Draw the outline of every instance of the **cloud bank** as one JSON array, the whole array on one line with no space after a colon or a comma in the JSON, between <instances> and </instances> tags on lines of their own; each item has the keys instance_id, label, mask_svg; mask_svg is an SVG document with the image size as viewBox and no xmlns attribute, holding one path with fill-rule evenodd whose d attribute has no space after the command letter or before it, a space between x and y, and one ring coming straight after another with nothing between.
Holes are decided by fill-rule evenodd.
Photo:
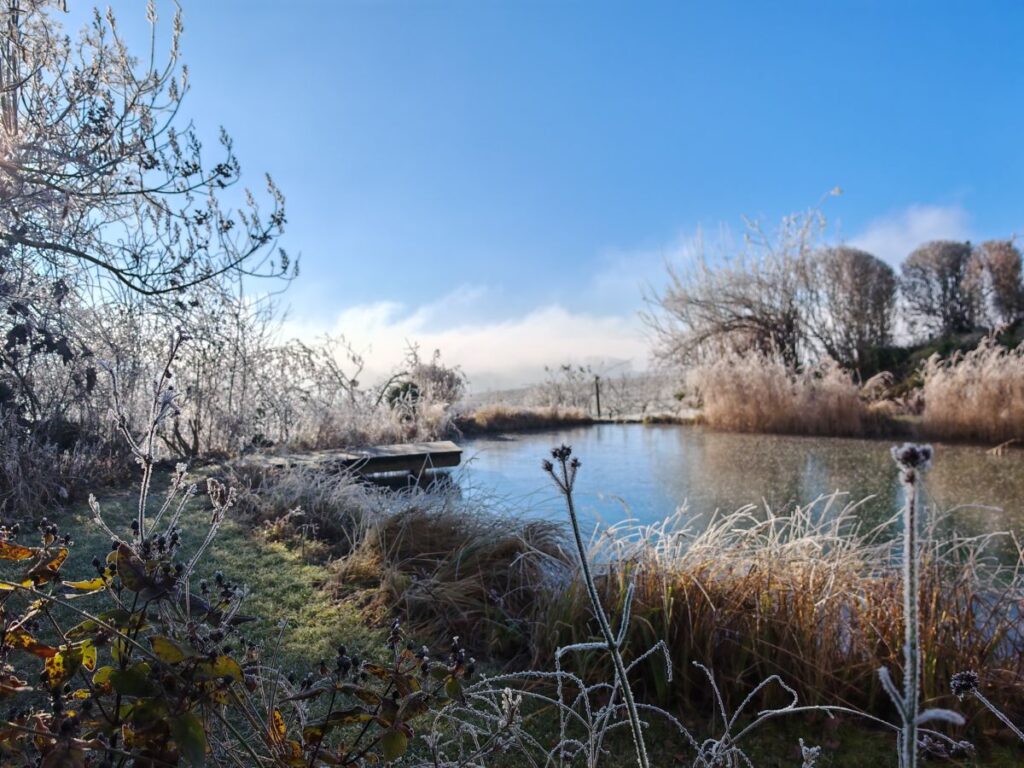
<instances>
[{"instance_id":1,"label":"cloud bank","mask_svg":"<svg viewBox=\"0 0 1024 768\"><path fill-rule=\"evenodd\" d=\"M637 313L605 314L571 311L558 304L537 307L520 316L476 322L449 322L459 308L485 303L488 292L480 288L463 288L431 304L410 308L394 302L380 302L355 306L341 312L330 329L289 324L283 329L286 335L309 339L325 331L343 335L367 361L364 378L379 379L401 364L409 344L415 343L426 356L439 349L445 362L463 367L475 391L524 385L544 378L544 367L563 363L611 365L641 369L647 365L649 346Z\"/></svg>"}]
</instances>

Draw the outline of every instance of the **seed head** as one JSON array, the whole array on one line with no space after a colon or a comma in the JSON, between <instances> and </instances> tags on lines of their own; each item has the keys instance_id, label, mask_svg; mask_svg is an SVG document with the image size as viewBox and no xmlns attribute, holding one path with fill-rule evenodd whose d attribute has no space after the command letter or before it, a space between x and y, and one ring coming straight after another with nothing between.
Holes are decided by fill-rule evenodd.
<instances>
[{"instance_id":1,"label":"seed head","mask_svg":"<svg viewBox=\"0 0 1024 768\"><path fill-rule=\"evenodd\" d=\"M972 693L978 689L979 683L979 677L976 672L969 670L956 673L952 676L950 684L952 693L962 700L964 696Z\"/></svg>"},{"instance_id":2,"label":"seed head","mask_svg":"<svg viewBox=\"0 0 1024 768\"><path fill-rule=\"evenodd\" d=\"M908 443L899 446L894 446L891 451L894 460L903 472L925 471L930 468L933 456L933 446Z\"/></svg>"},{"instance_id":3,"label":"seed head","mask_svg":"<svg viewBox=\"0 0 1024 768\"><path fill-rule=\"evenodd\" d=\"M571 446L563 444L561 446L552 449L551 454L554 459L563 462L569 459L572 452Z\"/></svg>"}]
</instances>

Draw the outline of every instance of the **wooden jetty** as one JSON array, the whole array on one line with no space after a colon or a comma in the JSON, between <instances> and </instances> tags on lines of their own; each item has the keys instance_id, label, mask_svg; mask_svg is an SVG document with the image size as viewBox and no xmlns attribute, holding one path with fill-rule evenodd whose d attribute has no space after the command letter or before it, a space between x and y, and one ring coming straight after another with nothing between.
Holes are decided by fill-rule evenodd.
<instances>
[{"instance_id":1,"label":"wooden jetty","mask_svg":"<svg viewBox=\"0 0 1024 768\"><path fill-rule=\"evenodd\" d=\"M265 457L269 465L284 468L317 468L338 471L347 471L367 475L398 472L420 475L429 470L459 466L463 449L451 441L433 441L369 447L357 450L325 450Z\"/></svg>"}]
</instances>

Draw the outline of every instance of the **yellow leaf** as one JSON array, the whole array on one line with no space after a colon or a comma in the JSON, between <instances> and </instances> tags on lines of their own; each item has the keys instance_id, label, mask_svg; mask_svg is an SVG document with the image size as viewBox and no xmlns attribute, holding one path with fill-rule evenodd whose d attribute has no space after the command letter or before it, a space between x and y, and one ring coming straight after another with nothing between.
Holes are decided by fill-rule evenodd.
<instances>
[{"instance_id":1,"label":"yellow leaf","mask_svg":"<svg viewBox=\"0 0 1024 768\"><path fill-rule=\"evenodd\" d=\"M177 643L166 637L157 635L150 638L150 642L155 656L161 661L168 664L177 664L186 659L188 655Z\"/></svg>"},{"instance_id":2,"label":"yellow leaf","mask_svg":"<svg viewBox=\"0 0 1024 768\"><path fill-rule=\"evenodd\" d=\"M53 656L57 653L56 649L36 641L32 636L23 630L18 630L8 631L4 637L4 643L10 647L28 652L33 655L43 658L48 658Z\"/></svg>"},{"instance_id":3,"label":"yellow leaf","mask_svg":"<svg viewBox=\"0 0 1024 768\"><path fill-rule=\"evenodd\" d=\"M237 662L229 656L225 655L221 655L216 657L213 661L202 662L196 666L197 677L201 679L223 678L228 677L237 682L242 682L244 677L241 668Z\"/></svg>"},{"instance_id":4,"label":"yellow leaf","mask_svg":"<svg viewBox=\"0 0 1024 768\"><path fill-rule=\"evenodd\" d=\"M47 677L47 681L51 689L58 689L73 676L82 663L82 648L67 648L62 645L62 650L44 661L44 667Z\"/></svg>"},{"instance_id":5,"label":"yellow leaf","mask_svg":"<svg viewBox=\"0 0 1024 768\"><path fill-rule=\"evenodd\" d=\"M0 541L0 559L16 561L29 559L37 554L37 550L6 541Z\"/></svg>"},{"instance_id":6,"label":"yellow leaf","mask_svg":"<svg viewBox=\"0 0 1024 768\"><path fill-rule=\"evenodd\" d=\"M88 580L71 582L67 581L62 582L63 585L74 589L85 591L94 591L104 588L106 583L102 577L98 577Z\"/></svg>"},{"instance_id":7,"label":"yellow leaf","mask_svg":"<svg viewBox=\"0 0 1024 768\"><path fill-rule=\"evenodd\" d=\"M42 562L32 567L25 575L26 579L22 582L24 586L40 586L50 581L58 572L63 563L68 556L69 550L65 547L61 547L56 555L48 561Z\"/></svg>"},{"instance_id":8,"label":"yellow leaf","mask_svg":"<svg viewBox=\"0 0 1024 768\"><path fill-rule=\"evenodd\" d=\"M80 647L81 652L82 664L87 670L91 672L96 668L97 656L97 650L95 645L91 642L85 642Z\"/></svg>"},{"instance_id":9,"label":"yellow leaf","mask_svg":"<svg viewBox=\"0 0 1024 768\"><path fill-rule=\"evenodd\" d=\"M279 743L283 741L287 731L286 724L280 710L274 709L272 713L272 720L270 732L271 737L274 742Z\"/></svg>"}]
</instances>

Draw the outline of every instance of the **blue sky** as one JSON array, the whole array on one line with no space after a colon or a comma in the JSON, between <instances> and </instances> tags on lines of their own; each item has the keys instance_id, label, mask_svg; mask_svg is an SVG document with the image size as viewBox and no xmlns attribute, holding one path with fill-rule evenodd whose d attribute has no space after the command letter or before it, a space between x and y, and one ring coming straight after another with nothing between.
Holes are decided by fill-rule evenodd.
<instances>
[{"instance_id":1,"label":"blue sky","mask_svg":"<svg viewBox=\"0 0 1024 768\"><path fill-rule=\"evenodd\" d=\"M637 317L644 283L660 281L665 257L682 258L696 231L739 226L744 214L772 219L813 204L837 184L845 194L828 202L826 212L841 235L896 261L919 240L942 236L979 238L1010 235L1024 226L1022 127L1024 123L1024 5L1008 2L597 3L593 2L271 2L267 0L181 0L185 19L184 54L193 85L184 110L210 137L221 123L232 133L249 183L259 187L261 171L269 171L288 196L289 222L284 246L302 257L302 276L287 292L295 332L344 331L384 370L406 339L437 347L465 367L479 387L532 377L544 363L573 358L644 361L646 347ZM130 38L144 28L142 3L118 0L112 4Z\"/></svg>"}]
</instances>

